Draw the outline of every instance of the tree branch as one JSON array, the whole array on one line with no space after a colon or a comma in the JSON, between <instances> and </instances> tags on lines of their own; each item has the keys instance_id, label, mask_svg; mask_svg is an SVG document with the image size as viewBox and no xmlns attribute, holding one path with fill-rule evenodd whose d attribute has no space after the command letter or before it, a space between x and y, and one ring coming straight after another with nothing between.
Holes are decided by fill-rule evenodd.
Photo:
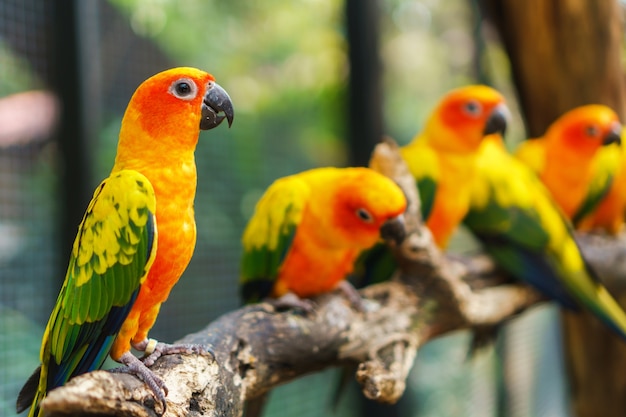
<instances>
[{"instance_id":1,"label":"tree branch","mask_svg":"<svg viewBox=\"0 0 626 417\"><path fill-rule=\"evenodd\" d=\"M414 183L393 142L388 140L377 146L370 165L397 181L405 191L409 200L407 219L410 234L403 244L393 249L400 268L393 281L361 289L366 308L363 312L354 311L338 291L316 298L317 310L308 316L294 311L276 311L267 303L247 306L222 316L200 331L185 337L182 342L204 344L212 347L216 355L215 361L199 356L172 355L160 358L152 369L169 387L167 416L241 416L244 401L258 396L277 386L309 373L348 363L358 363L356 376L366 397L393 404L404 393L406 378L419 348L434 337L453 330L497 324L541 300L539 294L525 286L508 282L506 278L496 273L490 260L483 256L470 259L461 259L445 256L435 247L429 231L423 225L419 216L419 199ZM65 386L51 392L42 405L51 417L72 414L95 415L155 416L160 411L151 394L139 380L129 375L99 371L74 378ZM594 266L617 265L622 269L626 261L626 244L611 238L583 236L581 241Z\"/></svg>"}]
</instances>

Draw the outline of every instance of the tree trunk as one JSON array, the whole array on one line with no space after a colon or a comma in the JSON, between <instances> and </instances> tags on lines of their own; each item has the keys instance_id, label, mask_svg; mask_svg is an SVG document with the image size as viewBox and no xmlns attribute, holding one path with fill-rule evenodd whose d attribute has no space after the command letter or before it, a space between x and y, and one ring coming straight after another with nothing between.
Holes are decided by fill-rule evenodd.
<instances>
[{"instance_id":1,"label":"tree trunk","mask_svg":"<svg viewBox=\"0 0 626 417\"><path fill-rule=\"evenodd\" d=\"M497 28L510 59L512 75L529 138L541 135L550 123L565 111L580 105L594 103L606 104L614 109L623 121L626 112L624 82L621 60L622 38L622 10L617 0L520 0L514 1L484 0L485 10ZM563 313L565 359L568 372L574 412L578 417L613 416L626 416L626 343L588 314ZM626 306L626 291L615 295ZM626 271L620 278L625 280Z\"/></svg>"},{"instance_id":2,"label":"tree trunk","mask_svg":"<svg viewBox=\"0 0 626 417\"><path fill-rule=\"evenodd\" d=\"M513 80L516 85L521 108L530 137L539 136L553 120L565 111L579 105L597 103L609 105L621 116L625 115L624 81L621 63L622 33L622 12L617 0L518 0L514 1L484 0L489 15L496 26L510 58Z\"/></svg>"}]
</instances>

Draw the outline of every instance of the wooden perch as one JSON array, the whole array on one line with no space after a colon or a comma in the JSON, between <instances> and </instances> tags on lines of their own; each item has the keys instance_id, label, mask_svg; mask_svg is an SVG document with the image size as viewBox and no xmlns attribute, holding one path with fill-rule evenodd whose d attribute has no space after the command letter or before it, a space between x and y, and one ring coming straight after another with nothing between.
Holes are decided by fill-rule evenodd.
<instances>
[{"instance_id":1,"label":"wooden perch","mask_svg":"<svg viewBox=\"0 0 626 417\"><path fill-rule=\"evenodd\" d=\"M376 148L370 165L397 181L404 189L410 202L407 213L410 235L394 252L401 269L395 280L361 289L366 308L364 312L354 311L339 292L316 298L316 312L308 315L294 311L278 312L265 303L245 307L222 316L197 333L186 336L182 342L210 345L215 352L216 362L207 357L178 355L161 357L152 369L163 379L169 389L167 416L241 416L244 402L305 374L348 363L358 363L357 378L365 395L380 402L393 403L404 393L406 379L418 349L434 337L453 330L497 324L541 300L537 293L524 285L512 284L493 272L493 266L487 258L481 257L462 262L443 255L434 245L429 231L423 226L419 216L419 200L414 183L393 142L385 141ZM53 417L71 414L96 415L155 416L160 410L152 395L139 380L132 376L99 371L74 378L65 386L51 392L41 406ZM626 262L626 245L607 238L594 237L588 244L586 236L583 240L593 265ZM602 239L603 249L597 252L598 239ZM614 259L608 260L611 252Z\"/></svg>"}]
</instances>

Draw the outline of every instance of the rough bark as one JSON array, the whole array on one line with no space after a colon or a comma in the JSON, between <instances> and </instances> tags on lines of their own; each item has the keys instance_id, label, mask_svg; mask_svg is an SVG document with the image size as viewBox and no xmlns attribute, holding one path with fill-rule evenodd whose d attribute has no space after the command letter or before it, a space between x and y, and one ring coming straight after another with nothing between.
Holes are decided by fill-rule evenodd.
<instances>
[{"instance_id":1,"label":"rough bark","mask_svg":"<svg viewBox=\"0 0 626 417\"><path fill-rule=\"evenodd\" d=\"M351 362L359 364L356 376L365 395L380 402L393 403L404 393L406 378L419 347L436 336L458 329L499 323L541 300L537 293L526 286L512 284L494 272L491 262L483 256L467 260L451 259L437 250L418 216L419 202L414 184L393 143L383 143L376 148L372 166L393 178L404 188L410 201L407 217L411 233L402 245L394 249L401 271L393 281L361 289L366 308L363 312L355 311L339 292L318 297L316 311L308 315L294 311L276 311L266 303L248 306L222 316L197 333L186 336L182 341L212 346L217 360L199 356L172 355L160 358L152 369L163 378L169 388L167 416L241 416L244 401L256 397L277 386L309 373ZM42 405L50 416L83 415L154 416L162 411L142 382L129 375L98 371L74 378L67 385L51 392ZM626 262L626 246L607 244L609 249L600 251L601 262ZM606 244L606 239L599 238L592 245ZM615 260L607 258L613 252Z\"/></svg>"},{"instance_id":2,"label":"rough bark","mask_svg":"<svg viewBox=\"0 0 626 417\"><path fill-rule=\"evenodd\" d=\"M623 12L617 0L520 0L516 1L482 0L490 18L497 28L510 59L512 74L529 137L535 137L543 133L549 124L563 112L579 105L594 103L606 104L614 109L624 122L626 114L626 105L622 62ZM626 414L626 354L626 344L589 315L575 316L564 312L563 319L565 354L574 409L577 417L608 416L622 416ZM596 267L607 277L615 277L615 293L622 306L626 306L626 297L623 260L620 267L610 267L608 272L604 262L597 262ZM602 251L591 244L584 246L602 259Z\"/></svg>"},{"instance_id":3,"label":"rough bark","mask_svg":"<svg viewBox=\"0 0 626 417\"><path fill-rule=\"evenodd\" d=\"M626 113L623 70L621 63L622 33L622 10L617 0L519 0L515 1L483 0L490 18L495 24L511 61L511 70L529 136L534 137L541 135L549 124L565 111L579 105L594 103L606 104L612 107L623 117Z\"/></svg>"}]
</instances>

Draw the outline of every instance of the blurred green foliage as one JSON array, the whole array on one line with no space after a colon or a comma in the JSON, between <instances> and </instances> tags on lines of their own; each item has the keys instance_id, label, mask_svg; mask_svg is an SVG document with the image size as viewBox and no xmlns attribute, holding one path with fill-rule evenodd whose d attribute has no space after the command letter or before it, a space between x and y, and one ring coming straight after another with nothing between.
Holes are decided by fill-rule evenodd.
<instances>
[{"instance_id":1,"label":"blurred green foliage","mask_svg":"<svg viewBox=\"0 0 626 417\"><path fill-rule=\"evenodd\" d=\"M41 88L42 84L33 73L30 68L29 62L13 52L0 36L0 97L4 97L8 95L25 91L32 89Z\"/></svg>"},{"instance_id":2,"label":"blurred green foliage","mask_svg":"<svg viewBox=\"0 0 626 417\"><path fill-rule=\"evenodd\" d=\"M178 63L204 68L212 72L233 98L237 114L237 130L232 134L244 136L249 141L268 142L279 147L283 141L294 141L308 151L310 166L326 163L341 163L344 158L341 147L344 85L346 77L346 45L341 33L342 21L340 0L303 0L285 3L278 1L253 2L149 0L110 0L126 14L137 34L151 38ZM306 142L315 142L314 148Z\"/></svg>"}]
</instances>

